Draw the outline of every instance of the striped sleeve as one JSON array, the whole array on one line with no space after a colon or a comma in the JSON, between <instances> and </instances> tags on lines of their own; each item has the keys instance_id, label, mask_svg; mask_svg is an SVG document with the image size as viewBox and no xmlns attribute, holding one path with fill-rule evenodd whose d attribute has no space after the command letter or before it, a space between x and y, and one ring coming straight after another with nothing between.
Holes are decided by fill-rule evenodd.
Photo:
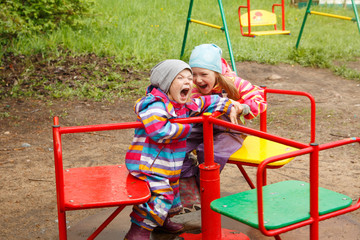
<instances>
[{"instance_id":1,"label":"striped sleeve","mask_svg":"<svg viewBox=\"0 0 360 240\"><path fill-rule=\"evenodd\" d=\"M247 119L251 119L258 116L261 113L265 111L267 107L267 103L264 99L264 90L256 85L253 85L248 81L238 77L234 71L232 71L230 67L224 59L222 60L223 75L232 80L234 84L238 90L241 98L239 102L243 104L247 104L250 108L252 114L248 114L244 117Z\"/></svg>"},{"instance_id":2,"label":"striped sleeve","mask_svg":"<svg viewBox=\"0 0 360 240\"><path fill-rule=\"evenodd\" d=\"M222 112L228 115L230 114L231 109L232 105L231 101L227 98L222 98L217 95L208 95L204 96L201 96L192 100L198 105L198 109L197 113L201 113L208 112L212 113L217 111Z\"/></svg>"},{"instance_id":3,"label":"striped sleeve","mask_svg":"<svg viewBox=\"0 0 360 240\"><path fill-rule=\"evenodd\" d=\"M251 119L258 116L261 113L265 111L267 107L267 103L264 99L264 90L256 86L251 84L249 81L239 78L238 77L235 81L235 85L239 91L241 98L240 102L249 106L252 113L253 114L248 114L244 117L247 119Z\"/></svg>"},{"instance_id":4,"label":"striped sleeve","mask_svg":"<svg viewBox=\"0 0 360 240\"><path fill-rule=\"evenodd\" d=\"M163 143L168 143L172 142L185 140L189 135L191 131L191 124L185 124L171 123L169 120L170 116L165 109L165 104L162 102L155 102L150 104L142 110L138 112L139 117L143 124L146 132L151 139L156 142Z\"/></svg>"}]
</instances>

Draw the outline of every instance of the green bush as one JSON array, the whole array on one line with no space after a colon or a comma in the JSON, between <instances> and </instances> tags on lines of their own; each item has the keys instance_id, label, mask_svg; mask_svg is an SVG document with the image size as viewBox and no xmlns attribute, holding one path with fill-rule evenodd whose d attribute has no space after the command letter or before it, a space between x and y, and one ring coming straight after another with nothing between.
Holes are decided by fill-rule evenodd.
<instances>
[{"instance_id":1,"label":"green bush","mask_svg":"<svg viewBox=\"0 0 360 240\"><path fill-rule=\"evenodd\" d=\"M89 0L0 0L0 25L0 45L4 45L21 34L40 33L52 31L62 24L65 24L73 27L78 25L80 22L80 17L91 12L93 4L93 2Z\"/></svg>"}]
</instances>

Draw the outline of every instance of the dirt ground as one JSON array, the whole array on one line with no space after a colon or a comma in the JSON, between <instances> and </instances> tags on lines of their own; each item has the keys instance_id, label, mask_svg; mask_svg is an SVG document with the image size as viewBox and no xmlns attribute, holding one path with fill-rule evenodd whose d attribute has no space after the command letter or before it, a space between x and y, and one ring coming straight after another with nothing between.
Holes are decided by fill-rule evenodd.
<instances>
[{"instance_id":1,"label":"dirt ground","mask_svg":"<svg viewBox=\"0 0 360 240\"><path fill-rule=\"evenodd\" d=\"M133 121L135 117L132 108L134 101L117 100L113 103L105 102L79 101L44 101L28 99L19 100L3 99L0 103L1 112L7 112L9 116L0 118L0 239L57 239L57 220L56 197L52 137L52 115L60 116L60 126L69 126ZM360 82L348 80L335 76L330 70L306 68L282 64L273 66L249 62L237 64L238 75L258 85L265 85L269 88L303 91L311 94L316 99L316 142L321 144L349 137L360 137L360 103L359 98ZM132 139L133 130L102 132L64 136L64 167L105 165L123 163L124 155ZM346 194L356 202L360 195L360 144L355 144L325 151L320 153L320 186ZM310 104L306 97L270 95L268 113L268 132L307 143L310 138ZM268 181L273 182L286 179L307 180L309 175L308 157L302 156L297 158L283 168L268 171ZM221 183L221 191L230 193L249 189L242 176L234 166L230 165L225 168L226 174L222 174ZM74 211L68 214L69 225L75 224L85 217L95 213L99 210ZM360 59L349 66L360 71ZM360 210L351 214L360 223ZM247 123L251 127L258 128L258 120ZM247 168L251 176L255 175L254 168ZM334 239L343 239L338 234L334 231ZM234 178L238 184L234 187ZM360 239L358 235L353 239Z\"/></svg>"}]
</instances>

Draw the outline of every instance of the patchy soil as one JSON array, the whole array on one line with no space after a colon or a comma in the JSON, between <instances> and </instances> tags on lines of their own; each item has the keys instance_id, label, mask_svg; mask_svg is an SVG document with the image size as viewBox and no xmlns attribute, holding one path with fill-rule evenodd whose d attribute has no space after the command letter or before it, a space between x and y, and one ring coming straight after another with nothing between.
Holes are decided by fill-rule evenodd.
<instances>
[{"instance_id":1,"label":"patchy soil","mask_svg":"<svg viewBox=\"0 0 360 240\"><path fill-rule=\"evenodd\" d=\"M46 99L50 96L60 98L68 95L73 96L75 95L68 92L77 92L77 96L94 99L96 92L116 92L116 96L122 96L124 92L131 95L132 91L137 90L137 84L124 84L130 81L134 82L146 79L147 73L139 71L135 71L133 67L120 65L114 61L114 57L101 58L91 53L83 55L73 55L69 50L60 56L53 56L45 57L39 54L29 56L19 55L8 53L1 59L3 64L0 67L0 94L7 97L36 96ZM61 93L53 90L63 91Z\"/></svg>"},{"instance_id":2,"label":"patchy soil","mask_svg":"<svg viewBox=\"0 0 360 240\"><path fill-rule=\"evenodd\" d=\"M122 122L136 120L132 108L135 100L116 100L112 103L74 100L70 101L53 100L49 101L30 99L17 100L7 98L0 100L0 174L0 239L57 239L57 217L52 138L52 115L60 116L60 125L67 126ZM350 137L360 137L360 103L359 98L360 82L347 80L333 75L330 70L307 68L282 64L276 66L259 64L251 62L237 64L239 75L257 85L265 85L269 88L303 91L311 94L316 99L316 141L320 144ZM123 163L124 155L132 138L133 130L102 132L64 136L64 167L89 166ZM320 156L320 185L347 195L357 200L360 194L360 144L323 151ZM306 143L310 140L310 106L307 98L296 96L283 96L269 95L268 132ZM307 180L309 175L308 157L302 155L281 169L267 171L269 182L290 179ZM222 192L234 192L248 189L243 178L234 166L230 165L225 168L227 174L222 175ZM98 210L68 212L69 225L75 224L86 216L93 214ZM52 74L60 80L74 74L66 70L54 68ZM350 214L360 223L360 210ZM251 127L258 128L258 120L247 123ZM251 176L255 175L254 168L247 168ZM129 80L140 77L128 74ZM334 239L343 239L338 234L334 233ZM234 178L238 179L239 184L234 187ZM360 61L353 65L358 68ZM12 71L9 65L6 70Z\"/></svg>"}]
</instances>

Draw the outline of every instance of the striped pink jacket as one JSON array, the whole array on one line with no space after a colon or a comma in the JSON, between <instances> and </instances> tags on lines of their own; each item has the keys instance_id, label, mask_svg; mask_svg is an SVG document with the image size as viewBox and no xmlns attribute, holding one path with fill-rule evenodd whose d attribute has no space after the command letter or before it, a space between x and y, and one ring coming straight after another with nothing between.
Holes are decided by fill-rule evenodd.
<instances>
[{"instance_id":1,"label":"striped pink jacket","mask_svg":"<svg viewBox=\"0 0 360 240\"><path fill-rule=\"evenodd\" d=\"M248 114L244 117L247 119L251 119L258 116L261 113L265 111L267 107L267 103L264 99L264 90L256 85L253 85L248 81L238 77L234 71L232 71L226 60L222 58L222 74L233 81L240 94L240 98L239 102L245 104L249 106L252 114ZM217 84L216 84L212 90L211 94L216 94L221 95L223 89ZM203 95L195 85L192 92L192 98L196 98Z\"/></svg>"}]
</instances>

